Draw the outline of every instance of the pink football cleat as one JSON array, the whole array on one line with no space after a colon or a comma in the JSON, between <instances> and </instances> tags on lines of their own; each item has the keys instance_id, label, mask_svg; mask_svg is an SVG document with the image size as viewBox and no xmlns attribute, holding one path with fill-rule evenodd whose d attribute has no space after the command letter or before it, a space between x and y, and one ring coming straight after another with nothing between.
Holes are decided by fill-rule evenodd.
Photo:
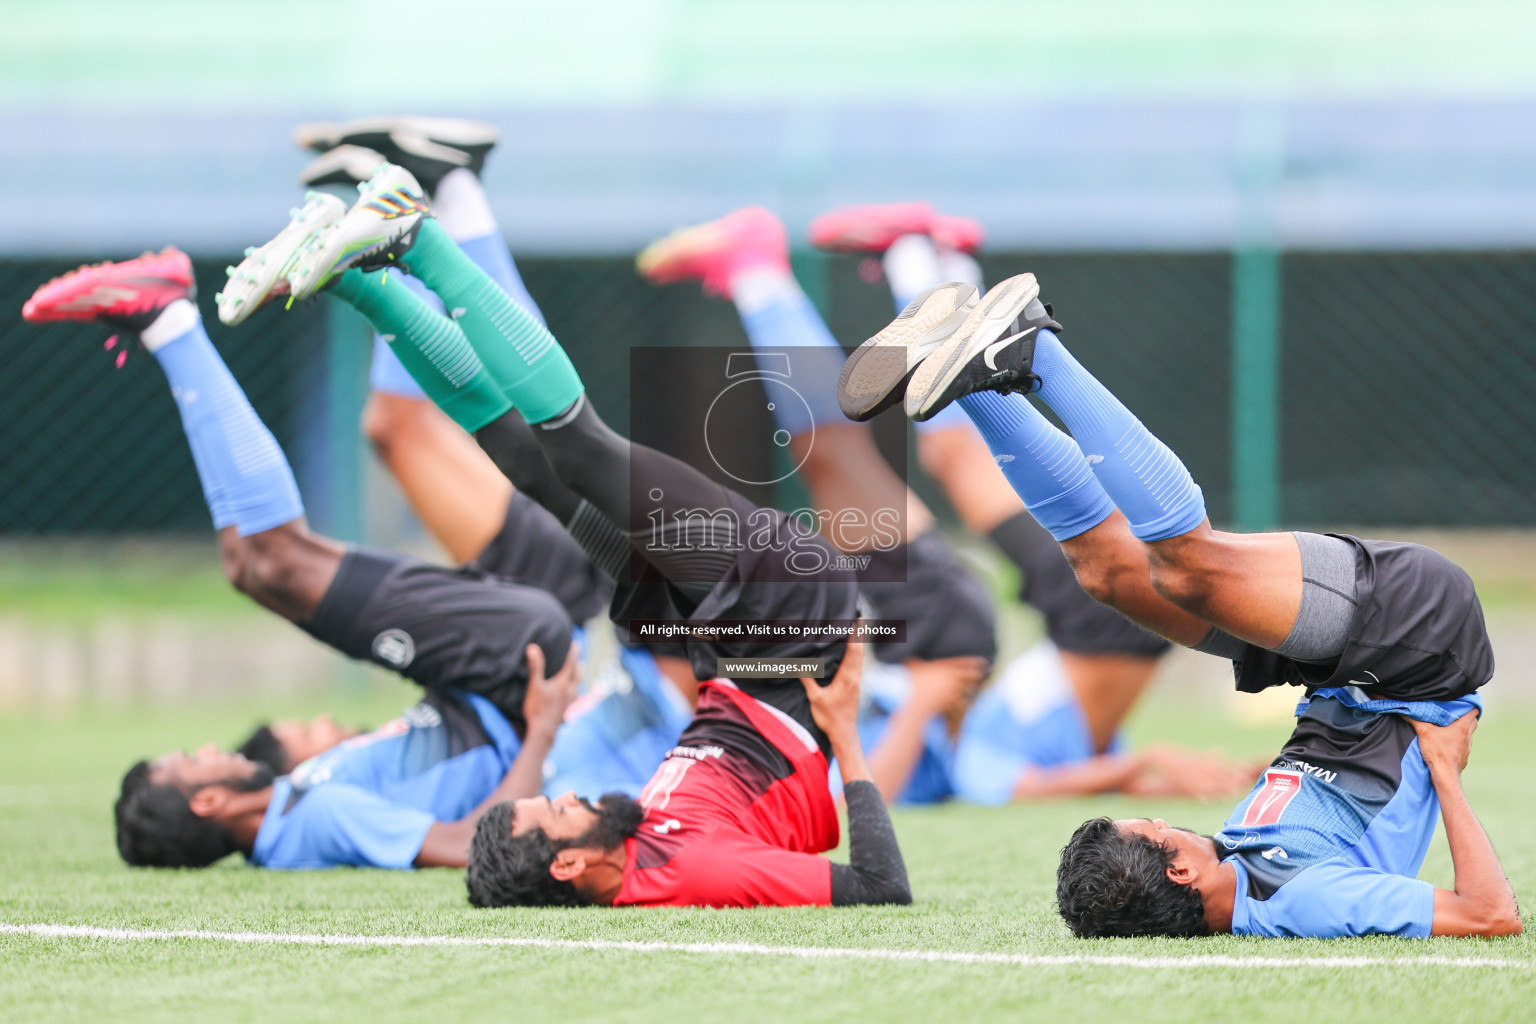
<instances>
[{"instance_id":1,"label":"pink football cleat","mask_svg":"<svg viewBox=\"0 0 1536 1024\"><path fill-rule=\"evenodd\" d=\"M140 330L148 326L168 304L179 298L195 299L196 291L190 260L183 252L168 246L159 253L146 253L136 259L83 266L39 287L23 306L22 317L29 322L86 321L101 320L119 328Z\"/></svg>"},{"instance_id":2,"label":"pink football cleat","mask_svg":"<svg viewBox=\"0 0 1536 1024\"><path fill-rule=\"evenodd\" d=\"M705 293L731 297L731 277L744 271L766 269L789 272L788 243L784 227L776 216L762 207L749 207L697 226L678 230L646 247L637 258L637 268L642 275L655 283L664 284L693 279L701 280Z\"/></svg>"},{"instance_id":3,"label":"pink football cleat","mask_svg":"<svg viewBox=\"0 0 1536 1024\"><path fill-rule=\"evenodd\" d=\"M984 240L984 231L979 223L972 219L941 214L935 214L930 230L930 234L935 244L941 247L968 253L976 253Z\"/></svg>"},{"instance_id":4,"label":"pink football cleat","mask_svg":"<svg viewBox=\"0 0 1536 1024\"><path fill-rule=\"evenodd\" d=\"M856 205L831 211L815 219L809 229L810 242L818 248L836 251L883 252L898 238L911 234L930 234L935 215L930 204L919 202Z\"/></svg>"}]
</instances>

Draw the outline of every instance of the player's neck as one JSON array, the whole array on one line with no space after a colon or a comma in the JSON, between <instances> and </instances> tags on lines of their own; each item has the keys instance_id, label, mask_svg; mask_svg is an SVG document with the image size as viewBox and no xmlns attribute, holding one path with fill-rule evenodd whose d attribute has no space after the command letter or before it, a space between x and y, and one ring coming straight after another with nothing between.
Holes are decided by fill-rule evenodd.
<instances>
[{"instance_id":1,"label":"player's neck","mask_svg":"<svg viewBox=\"0 0 1536 1024\"><path fill-rule=\"evenodd\" d=\"M594 904L612 906L622 887L627 859L625 845L606 852L600 860L588 865L577 884L577 888Z\"/></svg>"},{"instance_id":2,"label":"player's neck","mask_svg":"<svg viewBox=\"0 0 1536 1024\"><path fill-rule=\"evenodd\" d=\"M256 838L272 799L273 788L269 786L264 789L249 793L238 794L219 817L219 823L234 839L240 851L248 855L253 851Z\"/></svg>"},{"instance_id":3,"label":"player's neck","mask_svg":"<svg viewBox=\"0 0 1536 1024\"><path fill-rule=\"evenodd\" d=\"M1232 929L1232 920L1236 894L1237 874L1231 864L1219 863L1212 884L1202 883L1200 887L1206 923L1212 933L1230 933Z\"/></svg>"}]
</instances>

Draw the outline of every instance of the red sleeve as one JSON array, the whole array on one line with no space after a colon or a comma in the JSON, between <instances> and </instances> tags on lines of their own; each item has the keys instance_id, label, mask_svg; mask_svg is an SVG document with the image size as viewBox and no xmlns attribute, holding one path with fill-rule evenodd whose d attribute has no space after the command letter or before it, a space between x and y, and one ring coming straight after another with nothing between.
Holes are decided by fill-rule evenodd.
<instances>
[{"instance_id":1,"label":"red sleeve","mask_svg":"<svg viewBox=\"0 0 1536 1024\"><path fill-rule=\"evenodd\" d=\"M719 831L690 846L664 867L638 872L643 875L665 872L671 885L655 887L660 878L646 879L650 884L634 885L632 902L659 905L728 907L831 905L831 861L819 855L789 851L735 831ZM640 894L650 888L649 900ZM622 892L618 902L629 902Z\"/></svg>"}]
</instances>

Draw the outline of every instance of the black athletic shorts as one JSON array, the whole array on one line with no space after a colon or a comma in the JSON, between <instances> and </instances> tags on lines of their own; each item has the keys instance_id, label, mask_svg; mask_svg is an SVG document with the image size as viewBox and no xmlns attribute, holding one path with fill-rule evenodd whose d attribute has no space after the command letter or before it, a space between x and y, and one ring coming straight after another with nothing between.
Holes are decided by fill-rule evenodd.
<instances>
[{"instance_id":1,"label":"black athletic shorts","mask_svg":"<svg viewBox=\"0 0 1536 1024\"><path fill-rule=\"evenodd\" d=\"M588 557L579 545L549 511L521 492L513 492L501 529L471 563L484 571L514 582L548 591L559 599L574 623L581 624L601 614L613 594L613 582Z\"/></svg>"},{"instance_id":2,"label":"black athletic shorts","mask_svg":"<svg viewBox=\"0 0 1536 1024\"><path fill-rule=\"evenodd\" d=\"M981 657L992 663L996 658L995 611L985 586L960 563L946 541L934 531L929 531L903 547L874 555L869 570L861 576L860 589L876 618L905 622L905 642L875 645L871 651L882 661L895 664L910 658L926 660L965 656ZM884 582L869 581L887 566L892 567Z\"/></svg>"},{"instance_id":3,"label":"black athletic shorts","mask_svg":"<svg viewBox=\"0 0 1536 1024\"><path fill-rule=\"evenodd\" d=\"M1248 693L1283 684L1311 687L1357 685L1373 695L1400 700L1453 700L1476 690L1491 678L1495 664L1480 604L1468 573L1436 551L1416 544L1362 539L1334 534L1355 546L1357 605L1343 654L1334 663L1303 664L1252 645L1234 665L1238 689Z\"/></svg>"},{"instance_id":4,"label":"black athletic shorts","mask_svg":"<svg viewBox=\"0 0 1536 1024\"><path fill-rule=\"evenodd\" d=\"M745 541L724 577L689 611L691 603L647 563L633 559L634 579L617 584L609 615L625 636L634 620L686 621L699 623L719 620L853 621L859 614L858 590L853 574L828 565L836 554L819 535L804 536L791 528L788 516L775 509L762 509L734 491L725 491L739 522L760 524L741 533ZM715 678L717 659L724 657L826 658L828 682L841 660L847 638L804 640L748 641L723 640L687 641L677 653L688 658L698 679ZM798 564L820 566L802 576L785 569L790 550L807 554ZM802 688L797 678L772 685Z\"/></svg>"},{"instance_id":5,"label":"black athletic shorts","mask_svg":"<svg viewBox=\"0 0 1536 1024\"><path fill-rule=\"evenodd\" d=\"M380 551L355 547L347 552L313 619L302 627L318 639L352 657L392 669L430 690L454 689L479 694L494 703L522 736L524 731L523 704L529 678L524 652L529 643L537 643L545 653L547 672L552 673L564 665L572 639L572 621L558 600L542 589L511 583L471 565L455 570Z\"/></svg>"}]
</instances>

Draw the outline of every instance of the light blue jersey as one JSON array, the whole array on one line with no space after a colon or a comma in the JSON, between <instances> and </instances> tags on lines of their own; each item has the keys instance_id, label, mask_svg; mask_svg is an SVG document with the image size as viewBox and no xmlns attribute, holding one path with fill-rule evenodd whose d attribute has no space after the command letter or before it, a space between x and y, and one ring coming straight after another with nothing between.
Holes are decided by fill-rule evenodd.
<instances>
[{"instance_id":1,"label":"light blue jersey","mask_svg":"<svg viewBox=\"0 0 1536 1024\"><path fill-rule=\"evenodd\" d=\"M1232 926L1233 933L1283 937L1337 937L1378 933L1409 937L1428 937L1433 921L1434 886L1415 878L1439 820L1439 806L1409 716L1442 724L1481 706L1476 696L1453 702L1372 702L1343 691L1316 691L1300 708L1297 728L1288 745L1214 837L1238 875Z\"/></svg>"},{"instance_id":2,"label":"light blue jersey","mask_svg":"<svg viewBox=\"0 0 1536 1024\"><path fill-rule=\"evenodd\" d=\"M463 819L488 796L507 773L521 745L507 719L488 701L474 694L435 691L396 719L306 761L275 783L272 800L255 840L251 862L268 868L301 869L342 865L411 868L432 823Z\"/></svg>"},{"instance_id":3,"label":"light blue jersey","mask_svg":"<svg viewBox=\"0 0 1536 1024\"><path fill-rule=\"evenodd\" d=\"M1087 760L1097 755L1084 711L1067 675L1056 646L1043 640L1018 657L978 699L964 721L957 746L952 776L955 793L964 800L1000 806L1009 802L1021 776L1027 771ZM1119 734L1111 742L1107 752L1118 752L1125 746Z\"/></svg>"},{"instance_id":4,"label":"light blue jersey","mask_svg":"<svg viewBox=\"0 0 1536 1024\"><path fill-rule=\"evenodd\" d=\"M1019 778L1028 770L1084 760L1096 754L1085 715L1065 673L1056 647L1044 640L1010 663L967 713L957 740L951 736L942 718L932 719L924 730L924 750L908 784L896 798L901 803L934 803L954 797L983 804L1000 805L1009 802ZM866 701L860 717L860 737L867 752L884 738L891 714L909 698L910 679L902 666L878 665L865 676ZM1117 751L1124 745L1117 735L1109 750Z\"/></svg>"}]
</instances>

